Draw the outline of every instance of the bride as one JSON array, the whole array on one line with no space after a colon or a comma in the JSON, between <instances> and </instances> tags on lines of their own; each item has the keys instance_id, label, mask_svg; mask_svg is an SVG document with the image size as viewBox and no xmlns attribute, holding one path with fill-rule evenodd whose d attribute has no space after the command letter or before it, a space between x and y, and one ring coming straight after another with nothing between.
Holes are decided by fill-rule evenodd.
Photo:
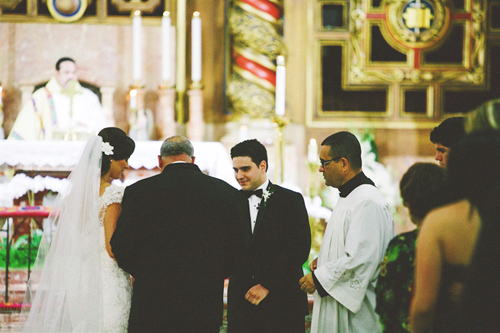
<instances>
[{"instance_id":1,"label":"bride","mask_svg":"<svg viewBox=\"0 0 500 333\"><path fill-rule=\"evenodd\" d=\"M127 332L132 289L130 276L118 267L114 259L109 243L121 210L121 204L124 188L111 184L111 180L120 178L124 169L128 168L128 159L135 149L135 142L120 129L111 127L100 131L98 135L89 139L77 165L68 178L70 186L59 194L57 207L45 227L43 236L23 304L23 314L27 317L23 332Z\"/></svg>"}]
</instances>

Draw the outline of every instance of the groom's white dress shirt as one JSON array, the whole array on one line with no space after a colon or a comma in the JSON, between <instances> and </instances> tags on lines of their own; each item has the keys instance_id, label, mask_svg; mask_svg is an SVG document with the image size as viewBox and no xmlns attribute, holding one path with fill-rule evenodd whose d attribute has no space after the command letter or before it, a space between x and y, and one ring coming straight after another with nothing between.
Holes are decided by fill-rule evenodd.
<instances>
[{"instance_id":1,"label":"groom's white dress shirt","mask_svg":"<svg viewBox=\"0 0 500 333\"><path fill-rule=\"evenodd\" d=\"M251 195L248 199L250 211L251 223L251 228L253 234L257 218L259 206L262 198L259 197L255 195ZM257 190L262 189L263 191L268 188L267 187L269 183L269 179L265 179L267 180L260 186L256 189L254 190Z\"/></svg>"}]
</instances>

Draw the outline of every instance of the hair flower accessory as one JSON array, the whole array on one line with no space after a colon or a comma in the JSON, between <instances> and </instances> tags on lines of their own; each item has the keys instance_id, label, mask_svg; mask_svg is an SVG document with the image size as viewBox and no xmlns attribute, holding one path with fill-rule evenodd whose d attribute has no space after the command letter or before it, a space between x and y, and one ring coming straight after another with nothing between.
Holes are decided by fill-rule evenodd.
<instances>
[{"instance_id":1,"label":"hair flower accessory","mask_svg":"<svg viewBox=\"0 0 500 333\"><path fill-rule=\"evenodd\" d=\"M101 148L102 152L106 155L113 155L113 151L114 147L109 144L109 142L102 142L101 144Z\"/></svg>"},{"instance_id":2,"label":"hair flower accessory","mask_svg":"<svg viewBox=\"0 0 500 333\"><path fill-rule=\"evenodd\" d=\"M266 207L267 200L271 197L270 196L276 191L274 190L270 190L264 189L263 192L263 206Z\"/></svg>"}]
</instances>

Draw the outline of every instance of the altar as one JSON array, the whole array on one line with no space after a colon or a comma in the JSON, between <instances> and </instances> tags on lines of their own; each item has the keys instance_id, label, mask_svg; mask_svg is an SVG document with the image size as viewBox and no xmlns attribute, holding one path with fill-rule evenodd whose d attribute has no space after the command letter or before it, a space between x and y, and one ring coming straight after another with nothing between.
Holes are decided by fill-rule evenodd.
<instances>
[{"instance_id":1,"label":"altar","mask_svg":"<svg viewBox=\"0 0 500 333\"><path fill-rule=\"evenodd\" d=\"M64 180L75 165L85 145L86 141L22 141L0 140L0 167L5 176L0 181L0 205L5 206L7 202L20 198L30 190L36 193L48 190L55 192L63 185ZM228 152L222 143L216 142L193 142L195 159L195 164L199 166L202 172L225 181L234 187L238 187L232 168L232 163ZM123 179L113 181L126 187L127 186L145 177L159 173L158 160L162 141L138 141L134 152L129 159L129 169L125 170Z\"/></svg>"}]
</instances>

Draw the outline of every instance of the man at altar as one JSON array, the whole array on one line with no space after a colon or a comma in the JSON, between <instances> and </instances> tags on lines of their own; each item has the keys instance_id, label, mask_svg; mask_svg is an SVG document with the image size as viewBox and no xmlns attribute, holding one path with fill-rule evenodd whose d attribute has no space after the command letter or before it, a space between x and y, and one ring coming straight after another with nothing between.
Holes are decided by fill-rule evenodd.
<instances>
[{"instance_id":1,"label":"man at altar","mask_svg":"<svg viewBox=\"0 0 500 333\"><path fill-rule=\"evenodd\" d=\"M378 316L375 312L375 288L381 265L388 243L394 236L393 218L388 204L373 182L362 171L361 147L357 138L351 133L343 131L335 133L324 140L321 145L319 172L323 173L326 185L338 188L340 197L327 224L319 255L310 265L311 272L299 280L300 288L308 293L314 293L314 304L312 316L311 333L358 332L382 332Z\"/></svg>"},{"instance_id":2,"label":"man at altar","mask_svg":"<svg viewBox=\"0 0 500 333\"><path fill-rule=\"evenodd\" d=\"M267 179L268 160L266 148L258 140L252 139L238 143L230 150L236 179L241 187L241 199L246 209L246 219L242 227L245 233L246 254L239 268L229 279L227 316L228 320L228 333L270 333L279 332L294 333L305 332L305 317L309 312L307 297L300 289L297 282L303 275L302 265L306 262L310 250L311 238L308 216L303 197L301 194L272 183Z\"/></svg>"},{"instance_id":3,"label":"man at altar","mask_svg":"<svg viewBox=\"0 0 500 333\"><path fill-rule=\"evenodd\" d=\"M77 79L77 68L74 60L66 56L57 61L54 75L45 86L35 91L30 100L22 108L7 139L22 140L84 140L106 126L106 121L98 97L90 90L81 86Z\"/></svg>"}]
</instances>

